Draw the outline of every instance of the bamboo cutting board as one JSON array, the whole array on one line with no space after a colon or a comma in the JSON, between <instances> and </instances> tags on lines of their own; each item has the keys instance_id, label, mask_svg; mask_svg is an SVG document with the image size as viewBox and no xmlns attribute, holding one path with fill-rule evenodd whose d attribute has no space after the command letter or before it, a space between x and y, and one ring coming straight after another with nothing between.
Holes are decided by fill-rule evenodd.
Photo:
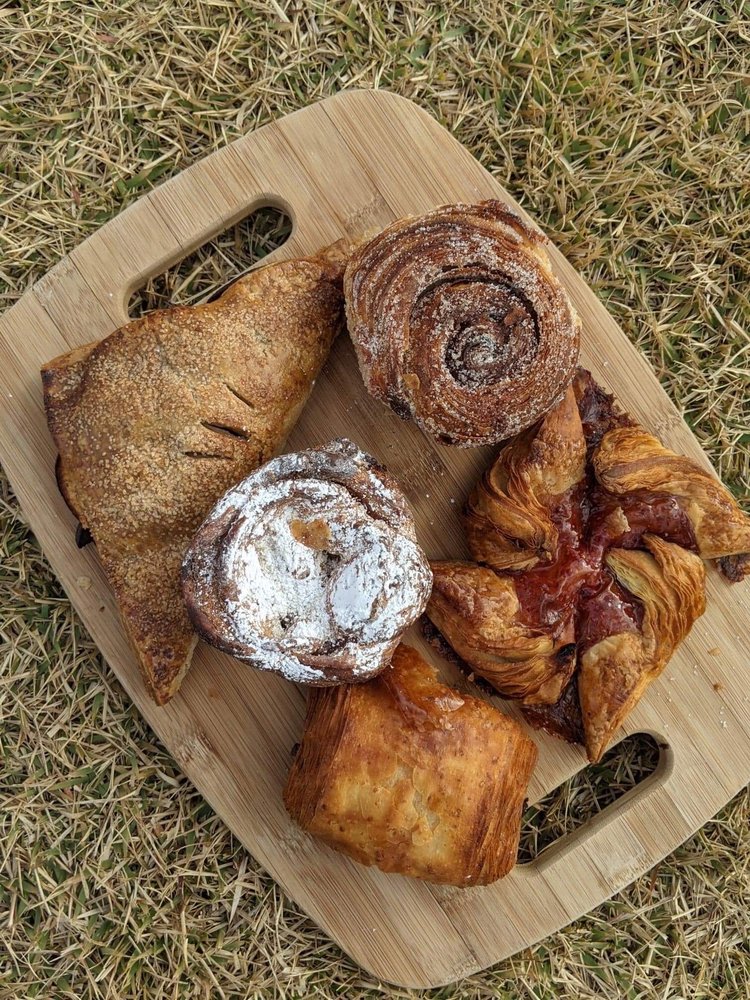
<instances>
[{"instance_id":1,"label":"bamboo cutting board","mask_svg":"<svg viewBox=\"0 0 750 1000\"><path fill-rule=\"evenodd\" d=\"M652 866L716 813L750 779L750 660L746 652L750 586L730 586L709 569L708 610L621 731L652 733L662 747L657 772L584 826L494 886L461 890L428 885L360 867L301 833L285 815L280 793L304 712L304 692L279 678L254 671L202 646L178 698L162 709L148 699L93 547L76 549L73 519L57 490L54 475L55 454L43 414L39 367L55 355L111 332L128 320L127 305L132 290L253 210L265 205L281 206L293 219L293 233L275 258L305 254L346 234L351 236L448 202L501 198L517 208L512 199L451 135L412 103L385 92L353 91L300 111L224 147L142 198L73 251L0 319L0 456L29 522L77 610L126 690L185 772L244 844L300 905L356 960L377 977L403 985L434 986L455 980L536 942L600 903ZM364 394L350 342L342 335L289 443L290 448L314 445L344 433L382 460L400 479L416 514L421 542L431 557L460 557L465 549L457 515L468 490L493 453L492 449L458 450L433 443ZM646 363L573 268L553 249L553 263L583 319L583 362L665 443L707 465L707 459ZM535 801L586 764L581 751L537 733L541 758L529 793Z\"/></svg>"}]
</instances>

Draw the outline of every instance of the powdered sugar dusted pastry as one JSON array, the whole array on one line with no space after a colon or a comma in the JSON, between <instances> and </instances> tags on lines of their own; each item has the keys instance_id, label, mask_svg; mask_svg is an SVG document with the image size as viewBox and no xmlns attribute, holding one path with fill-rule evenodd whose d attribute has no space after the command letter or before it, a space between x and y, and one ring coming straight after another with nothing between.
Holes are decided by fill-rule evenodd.
<instances>
[{"instance_id":1,"label":"powdered sugar dusted pastry","mask_svg":"<svg viewBox=\"0 0 750 1000\"><path fill-rule=\"evenodd\" d=\"M496 200L478 204L446 206L422 217L399 220L353 253L345 274L345 293L348 324L367 390L402 416L411 416L424 431L448 443L473 446L500 441L529 427L561 398L576 369L580 321L565 291L552 272L546 248L547 238Z\"/></svg>"},{"instance_id":2,"label":"powdered sugar dusted pastry","mask_svg":"<svg viewBox=\"0 0 750 1000\"><path fill-rule=\"evenodd\" d=\"M429 597L432 578L427 560L417 544L412 516L395 480L370 457L344 438L318 448L278 457L250 475L217 503L191 543L183 567L183 589L190 616L198 633L211 644L259 668L275 671L294 681L321 686L369 679L387 665L403 631L422 613Z\"/></svg>"}]
</instances>

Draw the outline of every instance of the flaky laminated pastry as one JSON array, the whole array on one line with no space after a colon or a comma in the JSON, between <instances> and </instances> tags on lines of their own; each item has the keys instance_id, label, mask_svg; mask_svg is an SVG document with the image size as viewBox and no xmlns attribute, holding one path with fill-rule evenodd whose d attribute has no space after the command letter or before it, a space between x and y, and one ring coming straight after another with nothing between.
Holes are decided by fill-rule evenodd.
<instances>
[{"instance_id":1,"label":"flaky laminated pastry","mask_svg":"<svg viewBox=\"0 0 750 1000\"><path fill-rule=\"evenodd\" d=\"M391 666L367 684L311 691L302 743L294 759L284 791L286 808L302 828L363 864L425 880L459 886L488 884L506 875L516 862L522 811L538 750L519 725L488 703L440 684L433 669L410 646L398 646Z\"/></svg>"},{"instance_id":2,"label":"flaky laminated pastry","mask_svg":"<svg viewBox=\"0 0 750 1000\"><path fill-rule=\"evenodd\" d=\"M599 759L618 728L650 682L657 677L705 607L704 559L717 559L720 570L732 581L747 573L750 547L750 521L718 479L690 460L671 452L641 427L596 384L589 373L581 370L561 402L536 425L507 444L469 497L465 519L469 547L476 562L433 562L434 587L427 614L461 659L506 697L520 700L525 716L534 724L571 741L584 743L591 760Z\"/></svg>"}]
</instances>

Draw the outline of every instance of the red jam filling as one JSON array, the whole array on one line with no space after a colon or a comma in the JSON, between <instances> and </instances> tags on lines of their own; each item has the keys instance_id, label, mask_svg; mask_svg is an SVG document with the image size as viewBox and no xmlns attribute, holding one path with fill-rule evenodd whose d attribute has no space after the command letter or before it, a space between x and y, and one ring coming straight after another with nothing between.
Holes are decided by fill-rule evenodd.
<instances>
[{"instance_id":1,"label":"red jam filling","mask_svg":"<svg viewBox=\"0 0 750 1000\"><path fill-rule=\"evenodd\" d=\"M634 632L640 629L643 617L643 604L622 588L607 569L603 569L597 582L598 586L594 590L589 584L583 587L579 596L576 630L577 640L581 651L589 648L608 636L626 632Z\"/></svg>"},{"instance_id":2,"label":"red jam filling","mask_svg":"<svg viewBox=\"0 0 750 1000\"><path fill-rule=\"evenodd\" d=\"M596 479L589 459L605 434L613 428L632 425L631 417L619 411L612 397L594 383L589 374L581 372L573 383L587 445L588 462L585 480L559 498L549 514L559 533L555 558L514 575L522 620L530 627L550 631L557 640L572 623L579 654L611 635L640 631L645 608L635 596L622 587L606 565L606 552L613 547L630 549L642 547L643 534L653 534L689 550L698 551L691 523L675 496L638 490L621 498L605 490ZM555 705L523 706L523 713L531 724L573 742L582 742L583 730L575 673Z\"/></svg>"},{"instance_id":3,"label":"red jam filling","mask_svg":"<svg viewBox=\"0 0 750 1000\"><path fill-rule=\"evenodd\" d=\"M543 629L558 637L574 616L577 640L584 649L606 636L640 629L643 613L640 602L620 586L606 566L605 557L611 547L638 548L645 533L652 533L694 552L697 547L691 524L674 496L641 491L621 498L609 493L596 483L590 470L587 480L562 496L550 511L550 516L558 531L556 557L518 574L515 581L522 620L531 627Z\"/></svg>"}]
</instances>

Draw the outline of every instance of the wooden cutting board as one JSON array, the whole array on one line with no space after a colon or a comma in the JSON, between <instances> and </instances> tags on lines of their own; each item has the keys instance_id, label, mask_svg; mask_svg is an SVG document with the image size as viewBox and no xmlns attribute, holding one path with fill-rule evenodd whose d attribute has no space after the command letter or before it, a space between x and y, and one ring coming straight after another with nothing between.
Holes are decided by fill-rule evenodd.
<instances>
[{"instance_id":1,"label":"wooden cutting board","mask_svg":"<svg viewBox=\"0 0 750 1000\"><path fill-rule=\"evenodd\" d=\"M44 419L39 371L43 362L77 345L105 336L128 320L127 305L132 290L259 206L276 205L293 217L293 233L275 258L305 254L345 234L354 235L445 203L496 198L518 205L450 134L414 104L385 92L353 91L302 110L224 147L145 196L64 258L0 320L0 456L29 522L78 612L130 696L185 772L243 843L299 904L356 960L377 977L403 985L434 986L455 980L534 943L605 900L673 850L719 810L750 779L750 659L747 652L750 585L730 586L709 569L708 610L621 731L653 733L663 750L656 773L583 827L493 886L463 890L432 886L360 867L302 834L284 814L281 790L303 717L305 692L277 677L257 672L201 646L179 696L164 709L148 699L93 547L78 551L74 541L75 522L57 491L54 475L55 452ZM400 478L416 514L421 541L431 557L461 556L465 548L457 515L468 490L493 453L491 449L461 450L435 444L365 395L349 340L341 336L288 445L296 450L345 433L384 462ZM553 263L583 319L583 362L666 444L708 465L707 459L644 360L574 269L553 249ZM530 796L536 800L586 764L580 751L536 733L541 753Z\"/></svg>"}]
</instances>

